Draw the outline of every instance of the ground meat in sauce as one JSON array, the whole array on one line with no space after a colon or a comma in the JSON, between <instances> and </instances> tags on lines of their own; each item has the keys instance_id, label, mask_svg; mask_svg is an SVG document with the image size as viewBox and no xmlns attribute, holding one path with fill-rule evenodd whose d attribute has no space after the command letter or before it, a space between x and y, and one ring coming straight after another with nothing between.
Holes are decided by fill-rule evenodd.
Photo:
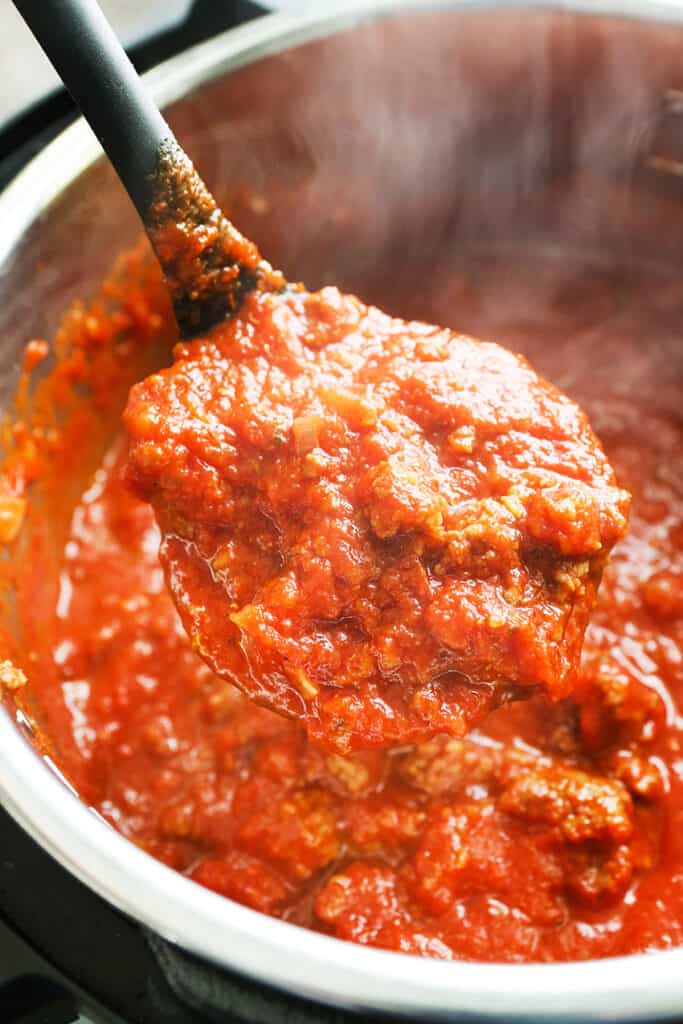
<instances>
[{"instance_id":1,"label":"ground meat in sauce","mask_svg":"<svg viewBox=\"0 0 683 1024\"><path fill-rule=\"evenodd\" d=\"M216 891L261 911L359 943L433 957L517 961L586 959L669 947L683 943L683 722L678 709L683 696L683 422L665 411L666 398L683 387L682 300L679 280L647 272L635 277L591 267L584 273L529 254L514 267L487 256L482 270L469 258L467 274L446 267L430 298L404 302L408 315L461 321L470 330L508 340L586 405L621 483L634 494L630 530L610 559L588 631L576 700L549 704L539 698L501 708L465 740L441 736L391 752L374 750L343 757L308 744L301 726L257 706L212 674L191 647L163 583L153 511L131 495L120 478L125 458L122 442L110 452L74 515L56 614L55 681L46 673L33 680L63 767L84 798L122 833L161 860Z\"/></svg>"},{"instance_id":2,"label":"ground meat in sauce","mask_svg":"<svg viewBox=\"0 0 683 1024\"><path fill-rule=\"evenodd\" d=\"M302 719L313 739L338 752L427 738L442 731L459 737L506 698L539 686L552 700L567 696L575 684L583 636L607 554L625 530L628 502L580 408L537 375L525 360L495 345L418 323L406 324L329 287L318 293L251 294L239 316L198 341L176 347L174 366L135 386L124 418L131 442L128 475L139 495L152 502L163 533L161 556L176 603L196 649L217 672L266 705Z\"/></svg>"}]
</instances>

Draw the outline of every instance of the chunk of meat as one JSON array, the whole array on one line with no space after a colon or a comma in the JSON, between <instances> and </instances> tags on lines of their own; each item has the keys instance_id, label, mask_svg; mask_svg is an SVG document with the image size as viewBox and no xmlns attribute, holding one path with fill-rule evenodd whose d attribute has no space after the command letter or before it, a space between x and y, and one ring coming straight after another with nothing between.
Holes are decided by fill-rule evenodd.
<instances>
[{"instance_id":1,"label":"chunk of meat","mask_svg":"<svg viewBox=\"0 0 683 1024\"><path fill-rule=\"evenodd\" d=\"M195 881L221 894L267 914L274 914L286 900L288 893L287 886L274 870L262 861L237 851L233 851L221 857L205 857L190 874Z\"/></svg>"},{"instance_id":2,"label":"chunk of meat","mask_svg":"<svg viewBox=\"0 0 683 1024\"><path fill-rule=\"evenodd\" d=\"M584 772L563 767L555 769L528 770L521 773L502 794L499 805L502 810L532 822L538 822L555 826L567 841L576 842L594 839L616 842L628 840L633 832L633 818L631 797L623 784L618 781L590 775Z\"/></svg>"},{"instance_id":3,"label":"chunk of meat","mask_svg":"<svg viewBox=\"0 0 683 1024\"><path fill-rule=\"evenodd\" d=\"M590 905L607 903L621 897L631 881L637 859L630 844L635 832L634 810L630 793L620 781L590 774L559 764L517 771L513 780L502 792L498 801L499 809L533 827L546 828L548 841L557 845L557 861L562 870L564 888L580 902Z\"/></svg>"},{"instance_id":4,"label":"chunk of meat","mask_svg":"<svg viewBox=\"0 0 683 1024\"><path fill-rule=\"evenodd\" d=\"M366 747L423 739L442 731L459 737L501 701L540 688L553 700L572 692L583 635L608 551L625 530L628 503L581 409L533 372L523 357L444 329L399 321L329 287L318 294L251 295L239 316L200 340L177 347L174 365L133 387L125 417L130 443L128 478L138 493L153 504L164 536L161 552L170 587L194 646L214 670L259 701L304 721L312 738L341 754Z\"/></svg>"},{"instance_id":5,"label":"chunk of meat","mask_svg":"<svg viewBox=\"0 0 683 1024\"><path fill-rule=\"evenodd\" d=\"M350 843L365 855L379 855L386 859L391 859L392 854L400 856L406 844L416 839L419 835L424 823L425 814L409 800L389 800L383 795L350 803L346 810L346 821Z\"/></svg>"},{"instance_id":6,"label":"chunk of meat","mask_svg":"<svg viewBox=\"0 0 683 1024\"><path fill-rule=\"evenodd\" d=\"M448 946L426 928L417 925L410 932L405 928L410 916L405 907L405 899L400 882L395 872L389 868L353 862L345 871L332 876L319 892L316 902L316 912L320 920L329 926L338 937L361 943L439 959L451 960L454 956Z\"/></svg>"},{"instance_id":7,"label":"chunk of meat","mask_svg":"<svg viewBox=\"0 0 683 1024\"><path fill-rule=\"evenodd\" d=\"M277 863L287 876L299 880L306 879L335 858L338 851L337 829L332 802L328 794L321 790L306 790L281 799L269 807L261 808L244 822L238 832L237 839L240 846L255 855L266 855L269 861Z\"/></svg>"},{"instance_id":8,"label":"chunk of meat","mask_svg":"<svg viewBox=\"0 0 683 1024\"><path fill-rule=\"evenodd\" d=\"M490 800L474 804L436 806L421 837L413 858L413 895L424 909L436 917L449 913L457 900L471 899L473 895L490 895L521 911L531 918L549 925L560 923L563 913L560 896L564 876L556 859L537 846L534 835L499 812Z\"/></svg>"}]
</instances>

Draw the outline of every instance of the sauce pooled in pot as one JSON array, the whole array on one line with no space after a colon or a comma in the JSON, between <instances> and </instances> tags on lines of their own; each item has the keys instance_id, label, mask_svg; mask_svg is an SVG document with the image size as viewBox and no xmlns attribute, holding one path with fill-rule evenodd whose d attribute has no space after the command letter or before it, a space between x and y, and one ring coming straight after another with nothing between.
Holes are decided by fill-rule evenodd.
<instances>
[{"instance_id":1,"label":"sauce pooled in pot","mask_svg":"<svg viewBox=\"0 0 683 1024\"><path fill-rule=\"evenodd\" d=\"M506 255L444 269L427 294L392 296L391 280L381 298L415 315L462 320L471 330L505 339L581 400L595 423L620 483L634 494L630 530L610 558L587 632L573 699L548 702L541 693L492 712L466 739L449 736L341 756L309 742L301 723L266 710L214 675L192 647L167 591L158 558L159 534L150 505L137 499L121 479L126 460L125 438L116 442L78 502L64 548L56 604L45 607L46 559L20 563L29 573L22 588L27 624L38 622L25 665L54 757L86 802L141 848L205 886L265 913L358 943L426 956L498 961L570 960L658 949L683 943L683 773L681 769L683 678L683 425L675 410L683 387L682 304L678 275L576 267L530 251L512 267ZM71 325L78 344L64 370L67 380L81 381L85 354L105 361L102 388L88 414L98 417L117 373L128 372L132 352L173 334L156 276L142 287L133 273L115 318L100 310L78 312ZM63 449L47 448L48 469L59 454L58 494L80 463L85 420L80 415ZM43 435L29 435L17 472L36 473L32 459ZM304 460L291 441L279 450Z\"/></svg>"}]
</instances>

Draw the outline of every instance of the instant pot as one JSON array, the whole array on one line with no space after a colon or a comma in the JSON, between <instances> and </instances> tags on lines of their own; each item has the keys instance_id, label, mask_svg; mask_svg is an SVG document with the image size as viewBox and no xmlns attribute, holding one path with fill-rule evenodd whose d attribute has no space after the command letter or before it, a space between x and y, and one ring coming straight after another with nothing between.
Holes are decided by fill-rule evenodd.
<instances>
[{"instance_id":1,"label":"instant pot","mask_svg":"<svg viewBox=\"0 0 683 1024\"><path fill-rule=\"evenodd\" d=\"M560 4L349 1L336 4L311 3L256 19L188 48L147 74L148 86L209 184L270 261L313 288L333 281L364 296L375 271L390 261L400 270L455 247L522 246L541 240L622 263L662 262L683 268L683 98L683 5L656 0L577 0ZM196 885L128 843L82 803L36 746L32 725L8 701L0 710L0 800L33 842L14 832L2 850L0 907L41 949L91 993L105 994L109 1007L135 1021L350 1021L383 1015L411 1020L641 1021L683 1017L683 949L593 962L548 965L444 963L344 943L256 913ZM16 384L22 347L30 337L53 337L69 302L93 292L119 253L141 233L133 210L86 126L79 120L37 153L0 196L0 401L7 405ZM71 985L65 990L46 965L41 983L65 1022L87 995Z\"/></svg>"}]
</instances>

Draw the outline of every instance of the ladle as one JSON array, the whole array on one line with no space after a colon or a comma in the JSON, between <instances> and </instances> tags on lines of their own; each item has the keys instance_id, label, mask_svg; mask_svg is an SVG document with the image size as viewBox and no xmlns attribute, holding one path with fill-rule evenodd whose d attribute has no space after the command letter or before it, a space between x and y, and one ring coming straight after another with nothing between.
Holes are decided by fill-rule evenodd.
<instances>
[{"instance_id":1,"label":"ladle","mask_svg":"<svg viewBox=\"0 0 683 1024\"><path fill-rule=\"evenodd\" d=\"M608 552L625 528L626 495L616 488L612 472L582 412L510 351L443 329L398 320L332 288L313 294L286 284L222 213L145 90L94 0L14 0L105 148L141 217L165 275L181 336L195 341L176 350L176 362L133 387L123 419L129 435L128 480L153 505L163 537L159 558L192 644L213 669L259 701L305 721L310 735L342 755L367 746L425 739L439 731L459 736L499 703L540 688L555 699L569 695L574 683L583 633Z\"/></svg>"}]
</instances>

